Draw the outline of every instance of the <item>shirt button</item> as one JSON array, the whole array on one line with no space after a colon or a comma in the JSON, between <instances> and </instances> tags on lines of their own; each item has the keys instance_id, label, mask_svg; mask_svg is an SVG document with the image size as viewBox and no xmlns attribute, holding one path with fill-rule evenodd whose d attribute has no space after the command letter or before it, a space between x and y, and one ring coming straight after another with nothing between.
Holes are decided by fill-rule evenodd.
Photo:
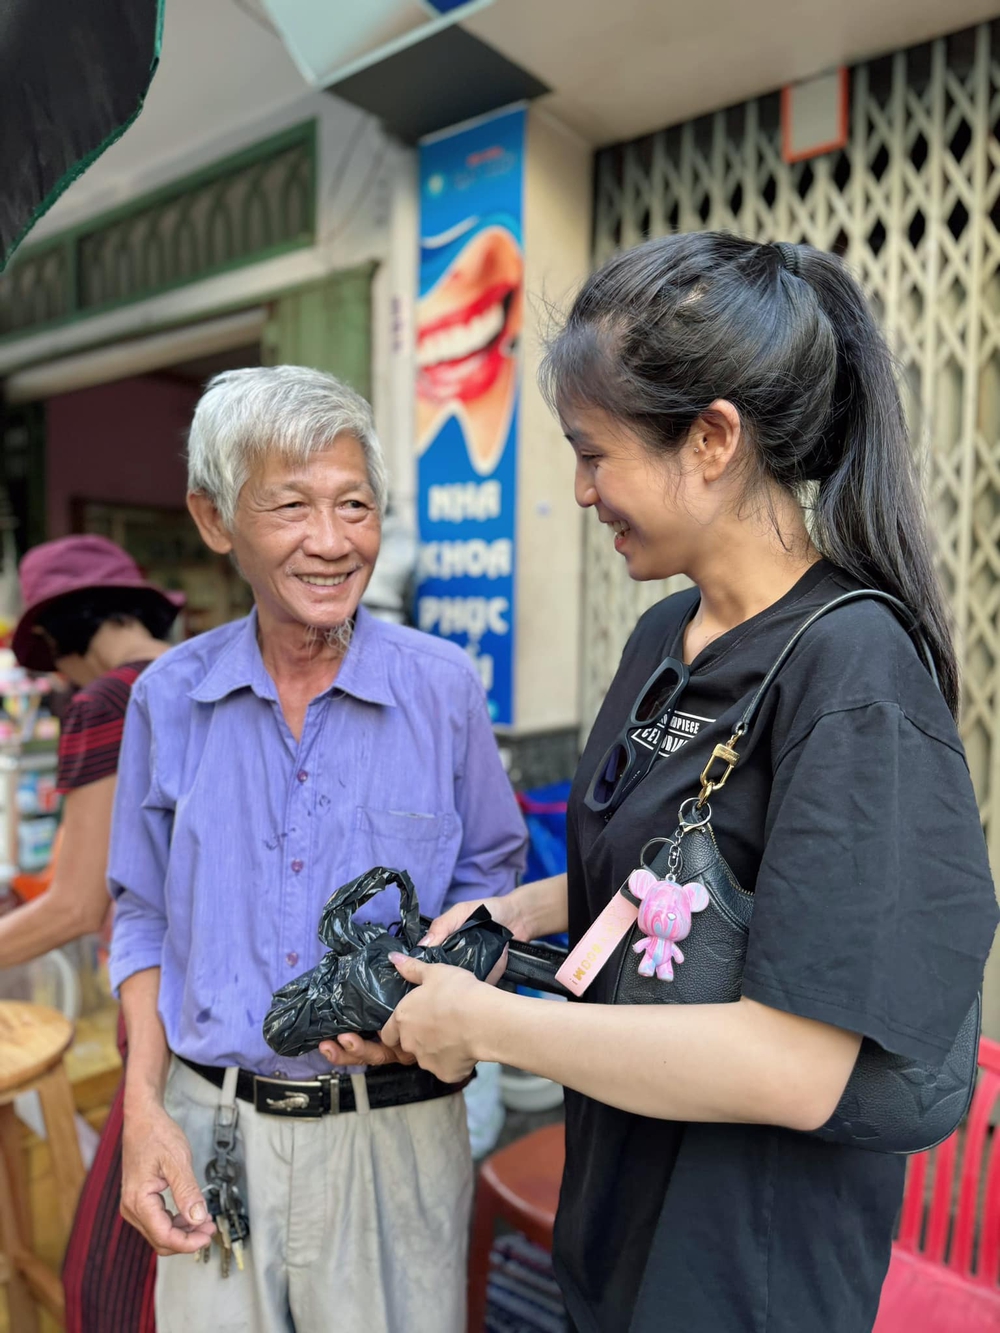
<instances>
[{"instance_id":1,"label":"shirt button","mask_svg":"<svg viewBox=\"0 0 1000 1333\"><path fill-rule=\"evenodd\" d=\"M291 862L291 869L295 874L299 874L304 867L304 861L296 859Z\"/></svg>"},{"instance_id":2,"label":"shirt button","mask_svg":"<svg viewBox=\"0 0 1000 1333\"><path fill-rule=\"evenodd\" d=\"M307 770L301 769L303 770L299 770L296 776L299 783L303 783L307 780L309 775Z\"/></svg>"},{"instance_id":3,"label":"shirt button","mask_svg":"<svg viewBox=\"0 0 1000 1333\"><path fill-rule=\"evenodd\" d=\"M297 952L291 951L286 956L286 962L290 967L294 967L299 962L299 956Z\"/></svg>"}]
</instances>

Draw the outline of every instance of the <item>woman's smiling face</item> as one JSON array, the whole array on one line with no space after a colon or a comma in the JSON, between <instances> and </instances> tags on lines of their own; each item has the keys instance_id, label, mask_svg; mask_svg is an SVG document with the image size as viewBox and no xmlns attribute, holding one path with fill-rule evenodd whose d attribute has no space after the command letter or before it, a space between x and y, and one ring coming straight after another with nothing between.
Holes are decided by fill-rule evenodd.
<instances>
[{"instance_id":1,"label":"woman's smiling face","mask_svg":"<svg viewBox=\"0 0 1000 1333\"><path fill-rule=\"evenodd\" d=\"M576 453L575 498L582 508L594 508L600 522L608 527L616 550L625 558L629 577L637 581L663 579L686 571L706 538L706 529L718 509L700 482L700 470L686 461L686 445L670 453L654 453L634 431L598 408L576 407L562 409L561 416L564 432Z\"/></svg>"}]
</instances>

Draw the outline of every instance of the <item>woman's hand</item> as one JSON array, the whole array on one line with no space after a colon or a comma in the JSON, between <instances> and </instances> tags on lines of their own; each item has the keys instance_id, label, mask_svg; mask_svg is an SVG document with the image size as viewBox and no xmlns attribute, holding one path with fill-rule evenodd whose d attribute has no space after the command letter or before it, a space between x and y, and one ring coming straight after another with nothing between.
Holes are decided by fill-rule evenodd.
<instances>
[{"instance_id":1,"label":"woman's hand","mask_svg":"<svg viewBox=\"0 0 1000 1333\"><path fill-rule=\"evenodd\" d=\"M479 1058L474 1045L473 1035L476 1019L483 1004L488 1004L498 994L492 987L462 968L446 965L430 965L401 954L391 954L390 958L401 975L417 988L404 997L380 1034L385 1044L406 1054L446 1083L461 1083L470 1076Z\"/></svg>"},{"instance_id":2,"label":"woman's hand","mask_svg":"<svg viewBox=\"0 0 1000 1333\"><path fill-rule=\"evenodd\" d=\"M419 942L423 945L439 945L464 924L472 913L480 906L485 906L493 920L511 931L516 940L530 940L527 923L520 909L520 899L517 891L506 896L457 902L433 921L425 936Z\"/></svg>"},{"instance_id":3,"label":"woman's hand","mask_svg":"<svg viewBox=\"0 0 1000 1333\"><path fill-rule=\"evenodd\" d=\"M358 1034L343 1034L337 1038L320 1043L319 1050L334 1067L354 1067L360 1065L381 1066L393 1063L411 1065L417 1062L417 1056L402 1048L395 1039L395 1033L387 1024L380 1034L380 1041L365 1040ZM392 955L393 961L400 960L437 973L439 967L448 972L462 972L477 984L481 984L471 974L460 968L442 964L430 965L403 955ZM506 970L509 952L505 948L501 957L484 983L495 987ZM397 962L397 970L409 980L409 976Z\"/></svg>"},{"instance_id":4,"label":"woman's hand","mask_svg":"<svg viewBox=\"0 0 1000 1333\"><path fill-rule=\"evenodd\" d=\"M510 929L516 939L529 940L526 924L513 895L456 903L433 922L420 944L433 945L442 943L450 934L459 929L478 906L485 905L494 920ZM410 1065L416 1062L416 1057L384 1039L388 1026L383 1031L381 1041L369 1041L356 1034L343 1034L335 1040L320 1042L319 1050L334 1067L380 1066L392 1063ZM507 969L507 950L487 979L490 985L495 985ZM448 967L449 971L462 970ZM400 968L401 974L408 977Z\"/></svg>"},{"instance_id":5,"label":"woman's hand","mask_svg":"<svg viewBox=\"0 0 1000 1333\"><path fill-rule=\"evenodd\" d=\"M475 908L484 905L495 921L511 930L515 940L526 941L565 931L568 925L567 874L563 874L528 883L503 896L459 902L455 904L434 921L421 944L440 944L464 923Z\"/></svg>"}]
</instances>

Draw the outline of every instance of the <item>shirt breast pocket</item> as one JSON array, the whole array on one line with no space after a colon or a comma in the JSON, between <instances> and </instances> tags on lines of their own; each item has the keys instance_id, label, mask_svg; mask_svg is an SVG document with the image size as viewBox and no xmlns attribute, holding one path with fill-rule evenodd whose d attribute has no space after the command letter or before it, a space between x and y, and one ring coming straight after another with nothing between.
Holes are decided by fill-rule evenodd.
<instances>
[{"instance_id":1,"label":"shirt breast pocket","mask_svg":"<svg viewBox=\"0 0 1000 1333\"><path fill-rule=\"evenodd\" d=\"M357 807L355 824L357 844L353 861L360 863L359 874L377 865L408 872L414 883L421 903L439 903L448 886L445 859L446 846L455 820L455 815ZM398 891L393 887L375 898L355 915L361 920L390 922L398 919Z\"/></svg>"}]
</instances>

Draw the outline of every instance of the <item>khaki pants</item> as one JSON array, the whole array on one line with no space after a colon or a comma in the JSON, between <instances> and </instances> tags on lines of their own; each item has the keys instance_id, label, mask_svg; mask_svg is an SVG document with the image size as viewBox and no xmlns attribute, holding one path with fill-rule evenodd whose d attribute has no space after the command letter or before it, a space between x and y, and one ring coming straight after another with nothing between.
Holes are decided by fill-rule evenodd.
<instances>
[{"instance_id":1,"label":"khaki pants","mask_svg":"<svg viewBox=\"0 0 1000 1333\"><path fill-rule=\"evenodd\" d=\"M251 1227L245 1269L222 1279L218 1247L214 1244L208 1265L184 1254L157 1260L156 1317L158 1333L464 1333L467 1241L473 1182L464 1100L460 1094L412 1105L299 1121L256 1113L250 1104L239 1101L238 1155L245 1172L242 1181ZM204 1187L204 1168L213 1155L213 1121L220 1094L216 1088L177 1060L173 1061L164 1104L190 1141L196 1177Z\"/></svg>"}]
</instances>

